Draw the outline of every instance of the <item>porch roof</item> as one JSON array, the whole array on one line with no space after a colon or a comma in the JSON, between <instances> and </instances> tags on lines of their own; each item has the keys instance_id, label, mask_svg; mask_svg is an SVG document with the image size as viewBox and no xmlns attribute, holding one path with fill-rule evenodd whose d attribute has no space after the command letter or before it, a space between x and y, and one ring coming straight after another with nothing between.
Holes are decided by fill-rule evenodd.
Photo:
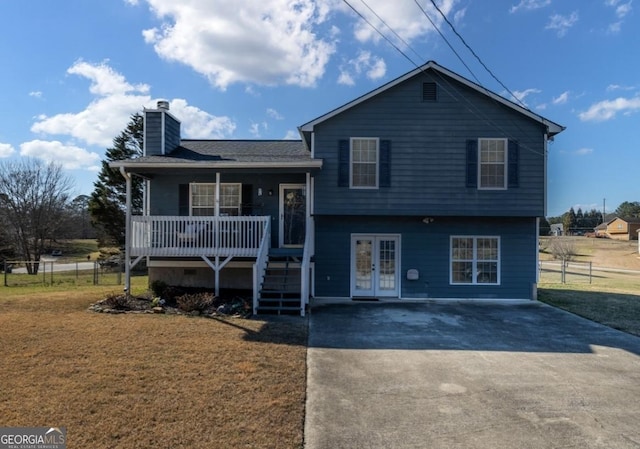
<instances>
[{"instance_id":1,"label":"porch roof","mask_svg":"<svg viewBox=\"0 0 640 449\"><path fill-rule=\"evenodd\" d=\"M110 162L110 168L124 168L130 171L156 169L183 169L187 168L226 169L316 169L322 168L322 160L312 158L310 153L300 140L181 140L181 145L171 152L165 155L144 156L139 158Z\"/></svg>"}]
</instances>

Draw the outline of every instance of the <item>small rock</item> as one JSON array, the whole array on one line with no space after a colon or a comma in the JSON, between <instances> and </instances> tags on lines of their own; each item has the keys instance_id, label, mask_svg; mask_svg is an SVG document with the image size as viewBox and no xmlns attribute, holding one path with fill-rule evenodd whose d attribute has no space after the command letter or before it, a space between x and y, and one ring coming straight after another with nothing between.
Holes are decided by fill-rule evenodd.
<instances>
[{"instance_id":1,"label":"small rock","mask_svg":"<svg viewBox=\"0 0 640 449\"><path fill-rule=\"evenodd\" d=\"M164 308L159 306L157 306L152 308L153 313L164 313Z\"/></svg>"}]
</instances>

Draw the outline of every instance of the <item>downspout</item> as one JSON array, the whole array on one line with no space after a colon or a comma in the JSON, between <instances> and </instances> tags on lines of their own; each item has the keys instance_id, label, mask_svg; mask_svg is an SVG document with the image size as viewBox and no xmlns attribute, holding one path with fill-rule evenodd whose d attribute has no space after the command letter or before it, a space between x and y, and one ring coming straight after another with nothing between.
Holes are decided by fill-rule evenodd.
<instances>
[{"instance_id":1,"label":"downspout","mask_svg":"<svg viewBox=\"0 0 640 449\"><path fill-rule=\"evenodd\" d=\"M125 283L124 290L126 296L130 295L130 248L131 214L132 180L130 175L125 170L121 165L120 170L121 175L126 179L126 200L125 223Z\"/></svg>"}]
</instances>

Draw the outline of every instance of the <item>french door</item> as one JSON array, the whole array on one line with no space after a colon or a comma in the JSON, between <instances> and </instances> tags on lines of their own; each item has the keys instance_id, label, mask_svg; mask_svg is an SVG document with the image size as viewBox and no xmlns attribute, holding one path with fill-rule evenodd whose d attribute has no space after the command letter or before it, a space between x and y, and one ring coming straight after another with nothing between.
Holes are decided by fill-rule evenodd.
<instances>
[{"instance_id":1,"label":"french door","mask_svg":"<svg viewBox=\"0 0 640 449\"><path fill-rule=\"evenodd\" d=\"M400 270L399 263L400 237L396 235L352 234L351 245L351 296L356 297L399 297L399 274Z\"/></svg>"},{"instance_id":2,"label":"french door","mask_svg":"<svg viewBox=\"0 0 640 449\"><path fill-rule=\"evenodd\" d=\"M280 247L300 247L304 245L306 220L306 188L305 184L280 184L279 192L280 204L279 237Z\"/></svg>"}]
</instances>

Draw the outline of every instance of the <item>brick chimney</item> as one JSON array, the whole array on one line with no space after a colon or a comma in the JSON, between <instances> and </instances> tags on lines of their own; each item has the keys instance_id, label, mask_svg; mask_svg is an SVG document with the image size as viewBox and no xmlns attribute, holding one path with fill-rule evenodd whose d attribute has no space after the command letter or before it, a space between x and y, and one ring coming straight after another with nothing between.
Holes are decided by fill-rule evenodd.
<instances>
[{"instance_id":1,"label":"brick chimney","mask_svg":"<svg viewBox=\"0 0 640 449\"><path fill-rule=\"evenodd\" d=\"M157 109L144 109L144 140L143 155L147 156L168 154L180 145L180 121L173 116L169 111L169 102L165 100L161 100L157 102Z\"/></svg>"}]
</instances>

